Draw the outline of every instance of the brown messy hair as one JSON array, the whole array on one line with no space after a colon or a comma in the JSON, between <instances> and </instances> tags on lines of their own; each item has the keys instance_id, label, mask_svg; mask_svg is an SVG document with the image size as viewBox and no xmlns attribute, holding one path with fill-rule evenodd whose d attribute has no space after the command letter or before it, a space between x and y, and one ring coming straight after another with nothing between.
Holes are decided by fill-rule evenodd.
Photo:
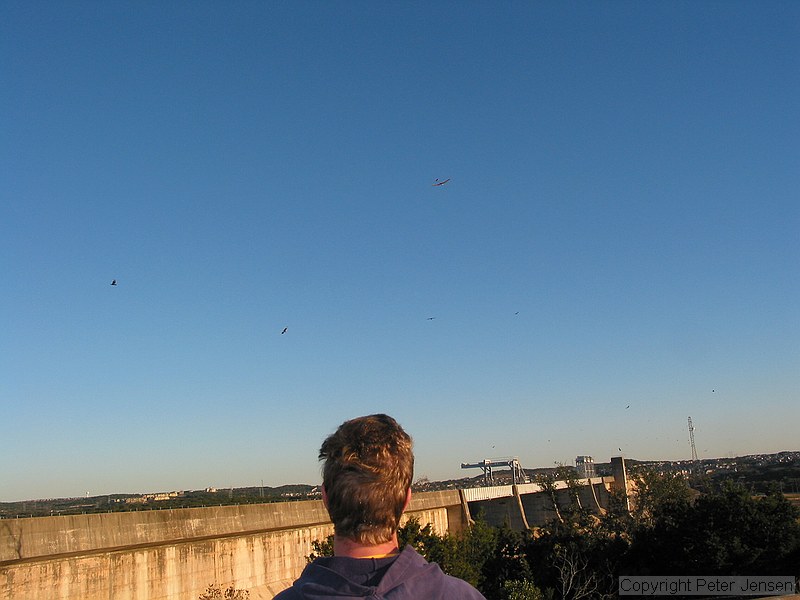
<instances>
[{"instance_id":1,"label":"brown messy hair","mask_svg":"<svg viewBox=\"0 0 800 600\"><path fill-rule=\"evenodd\" d=\"M393 418L384 414L375 414L346 421L322 443L318 458L325 461L322 468L323 482L327 497L327 506L336 534L363 544L374 545L389 541L397 530L412 480L414 459L411 438Z\"/></svg>"}]
</instances>

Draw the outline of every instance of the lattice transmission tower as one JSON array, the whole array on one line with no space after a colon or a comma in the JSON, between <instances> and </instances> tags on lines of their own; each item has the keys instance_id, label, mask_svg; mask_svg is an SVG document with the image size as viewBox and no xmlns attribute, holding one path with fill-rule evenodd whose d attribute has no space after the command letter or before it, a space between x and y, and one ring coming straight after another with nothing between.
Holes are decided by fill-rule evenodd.
<instances>
[{"instance_id":1,"label":"lattice transmission tower","mask_svg":"<svg viewBox=\"0 0 800 600\"><path fill-rule=\"evenodd\" d=\"M694 433L694 429L690 415L688 418L688 425L689 435L691 447L692 461L697 461L698 459L695 442Z\"/></svg>"}]
</instances>

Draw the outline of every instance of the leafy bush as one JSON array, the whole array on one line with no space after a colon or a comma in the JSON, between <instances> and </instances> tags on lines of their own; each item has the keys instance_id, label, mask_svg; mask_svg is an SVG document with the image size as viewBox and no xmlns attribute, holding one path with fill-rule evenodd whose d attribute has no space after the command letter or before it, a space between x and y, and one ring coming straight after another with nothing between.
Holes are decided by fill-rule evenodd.
<instances>
[{"instance_id":1,"label":"leafy bush","mask_svg":"<svg viewBox=\"0 0 800 600\"><path fill-rule=\"evenodd\" d=\"M312 542L312 553L306 557L307 564L313 562L317 557L334 556L333 547L334 534L330 534L326 539L321 541L316 540Z\"/></svg>"},{"instance_id":2,"label":"leafy bush","mask_svg":"<svg viewBox=\"0 0 800 600\"><path fill-rule=\"evenodd\" d=\"M528 580L508 580L503 583L502 590L502 596L503 600L544 600L544 596L541 590Z\"/></svg>"}]
</instances>

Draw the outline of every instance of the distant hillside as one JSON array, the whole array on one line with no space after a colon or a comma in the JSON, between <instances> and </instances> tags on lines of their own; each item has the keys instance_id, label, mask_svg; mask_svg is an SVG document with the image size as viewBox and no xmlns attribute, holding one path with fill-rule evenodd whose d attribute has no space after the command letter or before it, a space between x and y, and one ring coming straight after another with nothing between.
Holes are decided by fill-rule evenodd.
<instances>
[{"instance_id":1,"label":"distant hillside","mask_svg":"<svg viewBox=\"0 0 800 600\"><path fill-rule=\"evenodd\" d=\"M317 487L305 484L292 484L275 487L261 486L133 494L114 494L90 497L32 500L20 502L0 503L0 519L8 518L118 511L169 509L235 504L254 504L320 498L320 492ZM683 473L689 478L692 486L702 491L720 485L722 481L733 480L746 485L755 495L764 493L775 485L788 494L800 494L800 451L787 451L779 453L728 458L716 458L693 461L643 461L625 458L630 474L641 468L654 468L664 471ZM423 477L411 487L416 491L430 491L484 486L483 472L474 476L432 482ZM501 485L511 483L510 470L498 469L493 472L495 484ZM555 474L556 467L524 469L525 474L532 479L539 474ZM597 476L611 475L610 463L594 463Z\"/></svg>"},{"instance_id":2,"label":"distant hillside","mask_svg":"<svg viewBox=\"0 0 800 600\"><path fill-rule=\"evenodd\" d=\"M321 495L316 487L304 484L292 484L275 487L209 488L202 490L162 492L138 494L115 494L76 498L44 499L5 503L0 503L0 518L7 518L75 514L87 513L186 508L219 505L266 503L304 499L317 498Z\"/></svg>"}]
</instances>

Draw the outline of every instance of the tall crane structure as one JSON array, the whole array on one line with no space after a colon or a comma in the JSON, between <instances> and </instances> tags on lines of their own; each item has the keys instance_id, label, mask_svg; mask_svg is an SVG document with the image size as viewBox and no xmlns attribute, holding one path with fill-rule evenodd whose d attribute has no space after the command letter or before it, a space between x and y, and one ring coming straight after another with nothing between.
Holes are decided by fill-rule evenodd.
<instances>
[{"instance_id":1,"label":"tall crane structure","mask_svg":"<svg viewBox=\"0 0 800 600\"><path fill-rule=\"evenodd\" d=\"M518 457L511 457L509 458L503 458L485 459L477 463L462 463L460 468L481 468L484 473L484 483L487 485L494 485L494 479L493 468L502 467L508 467L511 471L512 482L515 485L529 482L529 478L525 473L519 461Z\"/></svg>"},{"instance_id":2,"label":"tall crane structure","mask_svg":"<svg viewBox=\"0 0 800 600\"><path fill-rule=\"evenodd\" d=\"M691 417L689 415L688 420L688 426L690 442L691 447L692 461L697 461L698 459L695 443L694 433L694 429Z\"/></svg>"}]
</instances>

